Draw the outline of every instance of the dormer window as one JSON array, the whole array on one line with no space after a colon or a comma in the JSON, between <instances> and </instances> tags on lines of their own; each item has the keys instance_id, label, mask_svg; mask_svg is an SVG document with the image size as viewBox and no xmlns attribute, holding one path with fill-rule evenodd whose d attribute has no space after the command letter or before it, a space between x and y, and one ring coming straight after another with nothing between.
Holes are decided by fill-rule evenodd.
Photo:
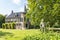
<instances>
[{"instance_id":1,"label":"dormer window","mask_svg":"<svg viewBox=\"0 0 60 40\"><path fill-rule=\"evenodd\" d=\"M18 17L19 16L18 13L15 13L15 16Z\"/></svg>"}]
</instances>

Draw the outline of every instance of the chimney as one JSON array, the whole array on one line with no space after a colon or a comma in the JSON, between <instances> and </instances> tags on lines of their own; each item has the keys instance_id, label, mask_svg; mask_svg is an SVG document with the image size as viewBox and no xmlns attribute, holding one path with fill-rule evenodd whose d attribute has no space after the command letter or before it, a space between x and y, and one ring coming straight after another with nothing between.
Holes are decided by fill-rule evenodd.
<instances>
[{"instance_id":1,"label":"chimney","mask_svg":"<svg viewBox=\"0 0 60 40\"><path fill-rule=\"evenodd\" d=\"M26 5L24 7L24 12L27 12Z\"/></svg>"},{"instance_id":2,"label":"chimney","mask_svg":"<svg viewBox=\"0 0 60 40\"><path fill-rule=\"evenodd\" d=\"M13 13L13 10L10 12Z\"/></svg>"}]
</instances>

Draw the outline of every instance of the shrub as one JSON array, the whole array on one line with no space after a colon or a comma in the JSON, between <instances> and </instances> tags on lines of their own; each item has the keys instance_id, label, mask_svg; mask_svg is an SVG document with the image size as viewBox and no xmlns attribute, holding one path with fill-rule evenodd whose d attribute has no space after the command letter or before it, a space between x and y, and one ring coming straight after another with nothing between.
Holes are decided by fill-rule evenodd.
<instances>
[{"instance_id":1,"label":"shrub","mask_svg":"<svg viewBox=\"0 0 60 40\"><path fill-rule=\"evenodd\" d=\"M8 28L8 23L5 24L6 28L7 30Z\"/></svg>"},{"instance_id":2,"label":"shrub","mask_svg":"<svg viewBox=\"0 0 60 40\"><path fill-rule=\"evenodd\" d=\"M5 28L5 24L3 22L2 27L4 30Z\"/></svg>"},{"instance_id":3,"label":"shrub","mask_svg":"<svg viewBox=\"0 0 60 40\"><path fill-rule=\"evenodd\" d=\"M12 23L13 29L15 29L15 23Z\"/></svg>"},{"instance_id":4,"label":"shrub","mask_svg":"<svg viewBox=\"0 0 60 40\"><path fill-rule=\"evenodd\" d=\"M60 35L58 33L54 33L48 32L50 33L42 33L35 35L31 36L27 36L22 40L60 40L60 36L59 38Z\"/></svg>"},{"instance_id":5,"label":"shrub","mask_svg":"<svg viewBox=\"0 0 60 40\"><path fill-rule=\"evenodd\" d=\"M7 29L14 29L15 27L15 23L3 23L2 26L2 28Z\"/></svg>"},{"instance_id":6,"label":"shrub","mask_svg":"<svg viewBox=\"0 0 60 40\"><path fill-rule=\"evenodd\" d=\"M9 23L9 27L11 30L11 23Z\"/></svg>"},{"instance_id":7,"label":"shrub","mask_svg":"<svg viewBox=\"0 0 60 40\"><path fill-rule=\"evenodd\" d=\"M9 22L8 24L8 28L9 30L11 26Z\"/></svg>"}]
</instances>

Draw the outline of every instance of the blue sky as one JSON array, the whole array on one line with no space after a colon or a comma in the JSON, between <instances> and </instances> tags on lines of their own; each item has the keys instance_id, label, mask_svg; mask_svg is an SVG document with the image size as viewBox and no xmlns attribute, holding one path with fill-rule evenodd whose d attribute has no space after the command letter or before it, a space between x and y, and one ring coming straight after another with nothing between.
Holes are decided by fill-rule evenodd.
<instances>
[{"instance_id":1,"label":"blue sky","mask_svg":"<svg viewBox=\"0 0 60 40\"><path fill-rule=\"evenodd\" d=\"M0 0L0 14L7 15L5 14L9 15L13 9L14 12L20 12L24 11L24 5L26 5L26 0Z\"/></svg>"}]
</instances>

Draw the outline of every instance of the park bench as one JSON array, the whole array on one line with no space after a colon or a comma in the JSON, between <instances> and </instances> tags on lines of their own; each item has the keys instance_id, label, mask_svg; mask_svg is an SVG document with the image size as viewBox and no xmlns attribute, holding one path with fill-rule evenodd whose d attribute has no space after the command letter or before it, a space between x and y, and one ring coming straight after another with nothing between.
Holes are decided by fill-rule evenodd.
<instances>
[{"instance_id":1,"label":"park bench","mask_svg":"<svg viewBox=\"0 0 60 40\"><path fill-rule=\"evenodd\" d=\"M60 28L48 28L48 30L60 31Z\"/></svg>"}]
</instances>

